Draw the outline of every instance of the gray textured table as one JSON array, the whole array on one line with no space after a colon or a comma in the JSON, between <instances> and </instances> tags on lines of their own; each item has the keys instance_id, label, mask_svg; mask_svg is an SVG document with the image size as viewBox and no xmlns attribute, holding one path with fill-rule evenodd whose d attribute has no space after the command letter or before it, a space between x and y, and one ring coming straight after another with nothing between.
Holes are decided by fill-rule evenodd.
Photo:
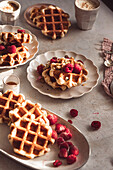
<instances>
[{"instance_id":1,"label":"gray textured table","mask_svg":"<svg viewBox=\"0 0 113 170\"><path fill-rule=\"evenodd\" d=\"M61 115L67 120L69 119L69 110L72 108L76 108L79 113L78 117L73 119L73 124L79 128L83 133L86 137L91 147L92 152L90 157L86 165L80 169L85 170L109 170L113 169L113 99L106 95L101 84L103 77L103 59L100 57L99 52L96 48L99 48L97 44L98 44L102 41L105 36L113 41L113 14L102 2L98 17L94 26L92 30L88 31L82 31L78 29L76 25L74 6L74 1L64 0L47 0L49 1L43 0L18 0L22 6L20 17L17 24L22 27L28 29L37 36L40 44L39 54L43 53L49 50L55 50L59 49L66 50L71 50L85 55L94 62L99 69L100 73L100 77L98 85L89 93L79 98L67 100L55 99L43 95L39 93L39 92L32 88L26 77L27 73L26 72L26 68L28 67L29 63L23 66L21 66L14 70L14 71L19 77L21 81L21 92L25 95L27 99L29 99L34 102L40 102L44 107L53 111ZM53 41L49 39L42 35L40 31L28 25L24 19L23 14L26 8L32 5L39 3L51 3L57 5L62 8L70 14L71 20L72 25L68 33L64 38L57 40ZM15 169L18 170L22 169L23 170L29 169L10 159L1 154L0 155L0 170L6 170L10 169L11 170ZM92 132L88 130L89 124L94 120L100 120L103 126L97 131ZM97 112L100 114L92 114ZM0 139L2 136L0 133Z\"/></svg>"}]
</instances>

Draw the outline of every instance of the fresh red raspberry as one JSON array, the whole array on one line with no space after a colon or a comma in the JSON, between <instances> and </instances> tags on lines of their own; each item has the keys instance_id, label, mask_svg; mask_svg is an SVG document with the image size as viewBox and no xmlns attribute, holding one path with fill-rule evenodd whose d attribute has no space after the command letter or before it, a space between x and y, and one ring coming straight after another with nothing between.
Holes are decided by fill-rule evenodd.
<instances>
[{"instance_id":1,"label":"fresh red raspberry","mask_svg":"<svg viewBox=\"0 0 113 170\"><path fill-rule=\"evenodd\" d=\"M98 130L101 126L101 122L99 121L94 121L91 123L91 127L95 130Z\"/></svg>"},{"instance_id":2,"label":"fresh red raspberry","mask_svg":"<svg viewBox=\"0 0 113 170\"><path fill-rule=\"evenodd\" d=\"M79 153L79 151L77 147L73 145L71 145L69 151L69 155L71 155L72 154L77 156Z\"/></svg>"},{"instance_id":3,"label":"fresh red raspberry","mask_svg":"<svg viewBox=\"0 0 113 170\"><path fill-rule=\"evenodd\" d=\"M73 123L72 120L68 120L68 121L71 125Z\"/></svg>"},{"instance_id":4,"label":"fresh red raspberry","mask_svg":"<svg viewBox=\"0 0 113 170\"><path fill-rule=\"evenodd\" d=\"M53 162L53 166L56 167L60 166L62 163L60 160L55 160L55 162Z\"/></svg>"},{"instance_id":5,"label":"fresh red raspberry","mask_svg":"<svg viewBox=\"0 0 113 170\"><path fill-rule=\"evenodd\" d=\"M57 138L57 142L58 146L65 141L64 140L62 137L58 137L60 138Z\"/></svg>"},{"instance_id":6,"label":"fresh red raspberry","mask_svg":"<svg viewBox=\"0 0 113 170\"><path fill-rule=\"evenodd\" d=\"M74 146L73 143L68 141L67 144L68 142L69 147L72 146Z\"/></svg>"},{"instance_id":7,"label":"fresh red raspberry","mask_svg":"<svg viewBox=\"0 0 113 170\"><path fill-rule=\"evenodd\" d=\"M78 111L76 109L72 109L70 110L70 114L73 118L74 117L78 116Z\"/></svg>"},{"instance_id":8,"label":"fresh red raspberry","mask_svg":"<svg viewBox=\"0 0 113 170\"><path fill-rule=\"evenodd\" d=\"M37 71L40 75L42 75L43 70L44 66L45 65L40 64L39 66L38 64Z\"/></svg>"},{"instance_id":9,"label":"fresh red raspberry","mask_svg":"<svg viewBox=\"0 0 113 170\"><path fill-rule=\"evenodd\" d=\"M68 127L67 129L66 127L65 132L70 133L70 131Z\"/></svg>"},{"instance_id":10,"label":"fresh red raspberry","mask_svg":"<svg viewBox=\"0 0 113 170\"><path fill-rule=\"evenodd\" d=\"M73 70L74 73L79 74L81 72L82 68L79 64L75 63Z\"/></svg>"},{"instance_id":11,"label":"fresh red raspberry","mask_svg":"<svg viewBox=\"0 0 113 170\"><path fill-rule=\"evenodd\" d=\"M67 158L68 154L68 152L66 148L61 148L59 154L57 155L61 158Z\"/></svg>"},{"instance_id":12,"label":"fresh red raspberry","mask_svg":"<svg viewBox=\"0 0 113 170\"><path fill-rule=\"evenodd\" d=\"M72 73L73 69L73 65L71 64L66 64L64 67L64 72L68 73Z\"/></svg>"},{"instance_id":13,"label":"fresh red raspberry","mask_svg":"<svg viewBox=\"0 0 113 170\"><path fill-rule=\"evenodd\" d=\"M22 29L18 29L17 32L20 33L25 33L25 30L24 29L20 30Z\"/></svg>"},{"instance_id":14,"label":"fresh red raspberry","mask_svg":"<svg viewBox=\"0 0 113 170\"><path fill-rule=\"evenodd\" d=\"M68 151L69 146L67 142L62 142L60 145L60 150L62 148L66 148Z\"/></svg>"},{"instance_id":15,"label":"fresh red raspberry","mask_svg":"<svg viewBox=\"0 0 113 170\"><path fill-rule=\"evenodd\" d=\"M72 138L72 134L71 133L63 132L62 132L60 136L60 137L64 137L62 138L66 141Z\"/></svg>"},{"instance_id":16,"label":"fresh red raspberry","mask_svg":"<svg viewBox=\"0 0 113 170\"><path fill-rule=\"evenodd\" d=\"M57 63L57 57L53 57L50 61L50 63Z\"/></svg>"},{"instance_id":17,"label":"fresh red raspberry","mask_svg":"<svg viewBox=\"0 0 113 170\"><path fill-rule=\"evenodd\" d=\"M0 51L2 51L6 48L5 47L4 45L0 45Z\"/></svg>"},{"instance_id":18,"label":"fresh red raspberry","mask_svg":"<svg viewBox=\"0 0 113 170\"><path fill-rule=\"evenodd\" d=\"M50 123L50 125L54 125L57 121L58 119L56 115L50 114L46 117L49 119Z\"/></svg>"},{"instance_id":19,"label":"fresh red raspberry","mask_svg":"<svg viewBox=\"0 0 113 170\"><path fill-rule=\"evenodd\" d=\"M52 138L54 138L56 140L58 137L57 132L54 130L52 130Z\"/></svg>"},{"instance_id":20,"label":"fresh red raspberry","mask_svg":"<svg viewBox=\"0 0 113 170\"><path fill-rule=\"evenodd\" d=\"M12 46L8 46L7 49L8 53L16 53L16 46L14 45L10 45Z\"/></svg>"},{"instance_id":21,"label":"fresh red raspberry","mask_svg":"<svg viewBox=\"0 0 113 170\"><path fill-rule=\"evenodd\" d=\"M85 63L81 60L77 60L77 62L81 62L83 64Z\"/></svg>"},{"instance_id":22,"label":"fresh red raspberry","mask_svg":"<svg viewBox=\"0 0 113 170\"><path fill-rule=\"evenodd\" d=\"M61 124L56 124L55 130L56 130L59 135L60 133L65 131L66 128L67 127Z\"/></svg>"},{"instance_id":23,"label":"fresh red raspberry","mask_svg":"<svg viewBox=\"0 0 113 170\"><path fill-rule=\"evenodd\" d=\"M72 154L68 156L67 159L67 164L74 164L72 163L76 162L76 156Z\"/></svg>"}]
</instances>

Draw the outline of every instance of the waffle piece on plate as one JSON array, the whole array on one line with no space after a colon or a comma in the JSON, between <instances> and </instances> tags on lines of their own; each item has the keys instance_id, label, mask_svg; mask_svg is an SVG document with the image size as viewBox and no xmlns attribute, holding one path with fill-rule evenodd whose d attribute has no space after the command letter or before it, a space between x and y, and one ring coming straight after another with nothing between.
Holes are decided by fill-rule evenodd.
<instances>
[{"instance_id":1,"label":"waffle piece on plate","mask_svg":"<svg viewBox=\"0 0 113 170\"><path fill-rule=\"evenodd\" d=\"M39 103L35 104L28 100L27 100L24 102L16 108L15 109L10 111L9 114L10 119L11 117L11 122L14 122L18 120L19 119L26 118L24 117L31 119L32 119L43 124L48 124L49 126L49 120L47 118L47 113L46 111L42 111L41 109L41 105Z\"/></svg>"},{"instance_id":2,"label":"waffle piece on plate","mask_svg":"<svg viewBox=\"0 0 113 170\"><path fill-rule=\"evenodd\" d=\"M41 14L34 18L33 21L33 22L37 27L41 29L42 33L47 36L52 38L53 39L64 37L66 33L67 33L69 28L71 25L70 21L68 20L69 16L68 14L64 12L61 8L53 6L54 5L50 5L50 6L41 10Z\"/></svg>"},{"instance_id":3,"label":"waffle piece on plate","mask_svg":"<svg viewBox=\"0 0 113 170\"><path fill-rule=\"evenodd\" d=\"M53 143L52 144L56 141L51 137L52 135L52 129L50 126L43 124L39 124L41 123L37 122L34 120L26 118L21 118L23 119L18 119L16 122L12 123L10 127L11 131L9 135L8 136L9 141L13 147L14 148L14 152L23 156L25 156L29 158L34 158L34 157L43 155L50 150L48 147L49 143Z\"/></svg>"},{"instance_id":4,"label":"waffle piece on plate","mask_svg":"<svg viewBox=\"0 0 113 170\"><path fill-rule=\"evenodd\" d=\"M24 102L25 98L22 94L17 94L10 90L6 91L4 94L0 94L0 122L8 123L10 122L9 113L10 110L14 109L17 104L20 104Z\"/></svg>"}]
</instances>

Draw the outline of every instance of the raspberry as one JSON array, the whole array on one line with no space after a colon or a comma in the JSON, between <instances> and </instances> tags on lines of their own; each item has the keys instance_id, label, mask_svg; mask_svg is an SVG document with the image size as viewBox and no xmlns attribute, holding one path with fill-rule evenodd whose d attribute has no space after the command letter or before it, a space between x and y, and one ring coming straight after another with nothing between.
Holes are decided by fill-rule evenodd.
<instances>
[{"instance_id":1,"label":"raspberry","mask_svg":"<svg viewBox=\"0 0 113 170\"><path fill-rule=\"evenodd\" d=\"M50 63L57 63L57 57L53 57L50 61Z\"/></svg>"},{"instance_id":2,"label":"raspberry","mask_svg":"<svg viewBox=\"0 0 113 170\"><path fill-rule=\"evenodd\" d=\"M66 64L64 67L64 72L68 73L72 73L73 69L73 65L71 64Z\"/></svg>"},{"instance_id":3,"label":"raspberry","mask_svg":"<svg viewBox=\"0 0 113 170\"><path fill-rule=\"evenodd\" d=\"M57 155L61 158L67 158L68 154L67 149L65 148L61 148L59 154Z\"/></svg>"},{"instance_id":4,"label":"raspberry","mask_svg":"<svg viewBox=\"0 0 113 170\"><path fill-rule=\"evenodd\" d=\"M68 120L68 121L71 125L73 123L72 120Z\"/></svg>"},{"instance_id":5,"label":"raspberry","mask_svg":"<svg viewBox=\"0 0 113 170\"><path fill-rule=\"evenodd\" d=\"M82 68L79 64L75 63L74 67L73 72L79 74L81 72Z\"/></svg>"},{"instance_id":6,"label":"raspberry","mask_svg":"<svg viewBox=\"0 0 113 170\"><path fill-rule=\"evenodd\" d=\"M6 48L5 47L4 45L0 45L0 51L2 51Z\"/></svg>"},{"instance_id":7,"label":"raspberry","mask_svg":"<svg viewBox=\"0 0 113 170\"><path fill-rule=\"evenodd\" d=\"M73 146L72 142L67 142L69 146Z\"/></svg>"},{"instance_id":8,"label":"raspberry","mask_svg":"<svg viewBox=\"0 0 113 170\"><path fill-rule=\"evenodd\" d=\"M70 133L70 131L68 127L67 129L66 127L65 132Z\"/></svg>"},{"instance_id":9,"label":"raspberry","mask_svg":"<svg viewBox=\"0 0 113 170\"><path fill-rule=\"evenodd\" d=\"M58 119L56 115L50 114L46 117L49 119L50 123L50 125L52 125L56 123Z\"/></svg>"},{"instance_id":10,"label":"raspberry","mask_svg":"<svg viewBox=\"0 0 113 170\"><path fill-rule=\"evenodd\" d=\"M62 148L66 148L68 151L69 146L67 142L62 142L60 145L60 150Z\"/></svg>"},{"instance_id":11,"label":"raspberry","mask_svg":"<svg viewBox=\"0 0 113 170\"><path fill-rule=\"evenodd\" d=\"M67 164L74 164L72 163L76 162L76 156L72 154L68 156L67 159Z\"/></svg>"},{"instance_id":12,"label":"raspberry","mask_svg":"<svg viewBox=\"0 0 113 170\"><path fill-rule=\"evenodd\" d=\"M61 137L60 136L57 140L58 147L61 143L65 142L63 141L65 140Z\"/></svg>"},{"instance_id":13,"label":"raspberry","mask_svg":"<svg viewBox=\"0 0 113 170\"><path fill-rule=\"evenodd\" d=\"M66 128L67 127L61 124L56 124L55 130L56 130L59 135L60 133L65 131Z\"/></svg>"},{"instance_id":14,"label":"raspberry","mask_svg":"<svg viewBox=\"0 0 113 170\"><path fill-rule=\"evenodd\" d=\"M72 109L70 110L70 114L73 118L74 117L78 116L78 111L76 109Z\"/></svg>"},{"instance_id":15,"label":"raspberry","mask_svg":"<svg viewBox=\"0 0 113 170\"><path fill-rule=\"evenodd\" d=\"M79 153L79 152L78 148L73 145L71 145L69 151L69 155L71 155L72 154L77 156Z\"/></svg>"},{"instance_id":16,"label":"raspberry","mask_svg":"<svg viewBox=\"0 0 113 170\"><path fill-rule=\"evenodd\" d=\"M37 68L37 71L41 76L43 71L44 65L40 64Z\"/></svg>"},{"instance_id":17,"label":"raspberry","mask_svg":"<svg viewBox=\"0 0 113 170\"><path fill-rule=\"evenodd\" d=\"M58 136L56 131L54 130L52 130L52 138L54 138L56 140Z\"/></svg>"},{"instance_id":18,"label":"raspberry","mask_svg":"<svg viewBox=\"0 0 113 170\"><path fill-rule=\"evenodd\" d=\"M71 133L63 132L62 132L60 136L61 137L66 141L72 138L72 134Z\"/></svg>"},{"instance_id":19,"label":"raspberry","mask_svg":"<svg viewBox=\"0 0 113 170\"><path fill-rule=\"evenodd\" d=\"M16 53L16 46L14 45L10 45L12 46L8 46L7 49L8 53Z\"/></svg>"},{"instance_id":20,"label":"raspberry","mask_svg":"<svg viewBox=\"0 0 113 170\"><path fill-rule=\"evenodd\" d=\"M101 126L101 122L99 121L94 121L91 123L91 127L95 130L98 130Z\"/></svg>"},{"instance_id":21,"label":"raspberry","mask_svg":"<svg viewBox=\"0 0 113 170\"><path fill-rule=\"evenodd\" d=\"M81 62L83 64L85 63L81 60L77 60L77 62Z\"/></svg>"},{"instance_id":22,"label":"raspberry","mask_svg":"<svg viewBox=\"0 0 113 170\"><path fill-rule=\"evenodd\" d=\"M24 29L20 30L22 29L18 29L17 32L20 33L25 33L25 30Z\"/></svg>"},{"instance_id":23,"label":"raspberry","mask_svg":"<svg viewBox=\"0 0 113 170\"><path fill-rule=\"evenodd\" d=\"M60 160L55 160L55 162L53 162L53 166L56 167L60 166L62 163Z\"/></svg>"}]
</instances>

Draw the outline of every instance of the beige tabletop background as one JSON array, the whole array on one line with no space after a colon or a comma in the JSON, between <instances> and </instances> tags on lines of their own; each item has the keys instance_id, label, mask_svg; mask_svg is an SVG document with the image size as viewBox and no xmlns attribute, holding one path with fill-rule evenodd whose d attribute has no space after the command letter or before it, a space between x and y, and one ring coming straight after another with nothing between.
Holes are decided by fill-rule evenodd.
<instances>
[{"instance_id":1,"label":"beige tabletop background","mask_svg":"<svg viewBox=\"0 0 113 170\"><path fill-rule=\"evenodd\" d=\"M78 110L78 115L76 118L72 119L75 126L80 129L87 139L91 147L92 151L88 161L80 170L113 170L113 99L106 95L101 84L103 77L104 66L103 65L103 58L99 54L99 50L100 46L99 45L105 36L113 41L113 14L102 2L100 8L98 17L94 26L92 30L86 31L82 31L78 29L75 18L74 1L72 0L47 0L49 1L43 0L18 0L22 6L20 17L16 24L31 31L32 33L36 35L40 44L39 50L38 54L40 54L50 50L56 50L60 49L62 50L73 51L82 54L86 56L93 61L95 65L99 68L100 78L97 86L89 93L79 98L67 99L69 100L54 99L44 95L40 94L37 90L33 89L27 79L27 75L26 70L29 64L29 63L14 69L14 73L18 75L21 81L21 92L25 95L27 99L29 99L33 102L37 102L41 103L43 107L51 110L62 116L67 120L70 119L69 114L70 109L74 108ZM34 28L27 24L23 16L24 12L26 8L32 5L39 3L49 3L57 5L63 9L70 14L70 17L72 25L68 33L64 38L56 40L51 40L41 34L40 30ZM0 154L0 170L21 170L19 169L25 170L29 169L18 163L8 158L2 154ZM93 120L98 120L102 122L102 127L97 131L88 131L90 125ZM0 138L2 138L2 134L0 134ZM0 70L1 72L6 70ZM100 114L93 114L98 113Z\"/></svg>"}]
</instances>

